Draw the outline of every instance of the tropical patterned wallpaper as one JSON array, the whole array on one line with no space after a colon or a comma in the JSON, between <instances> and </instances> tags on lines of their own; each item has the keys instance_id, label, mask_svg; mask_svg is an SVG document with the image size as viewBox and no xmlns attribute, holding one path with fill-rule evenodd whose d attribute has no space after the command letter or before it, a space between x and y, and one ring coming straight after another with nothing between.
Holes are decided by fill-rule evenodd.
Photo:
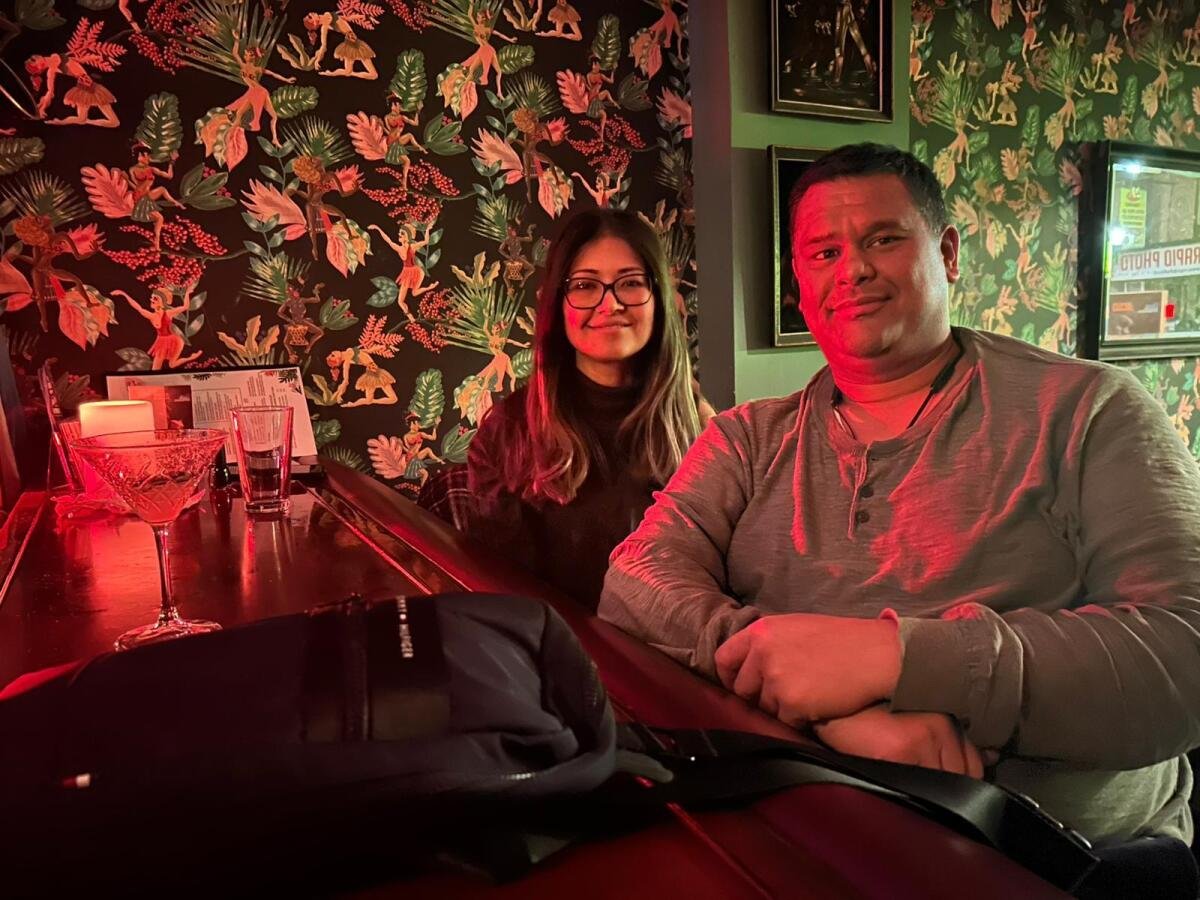
<instances>
[{"instance_id":1,"label":"tropical patterned wallpaper","mask_svg":"<svg viewBox=\"0 0 1200 900\"><path fill-rule=\"evenodd\" d=\"M436 464L462 460L482 414L528 375L538 269L557 221L571 210L603 205L636 209L659 230L668 246L694 343L696 319L686 8L670 0L18 0L0 15L0 302L17 365L27 374L52 358L63 394L75 401L101 372L290 362L300 365L321 452L414 494Z\"/></svg>"},{"instance_id":2,"label":"tropical patterned wallpaper","mask_svg":"<svg viewBox=\"0 0 1200 900\"><path fill-rule=\"evenodd\" d=\"M951 218L963 233L963 276L951 297L956 323L1014 335L1052 350L1075 353L1078 195L1082 187L1077 142L1108 139L1200 150L1200 7L1192 0L918 0L913 5L910 57L911 150L932 166L945 187ZM1193 415L1200 398L1200 358L1130 362L1133 373L1163 404L1182 437L1200 459L1200 416Z\"/></svg>"}]
</instances>

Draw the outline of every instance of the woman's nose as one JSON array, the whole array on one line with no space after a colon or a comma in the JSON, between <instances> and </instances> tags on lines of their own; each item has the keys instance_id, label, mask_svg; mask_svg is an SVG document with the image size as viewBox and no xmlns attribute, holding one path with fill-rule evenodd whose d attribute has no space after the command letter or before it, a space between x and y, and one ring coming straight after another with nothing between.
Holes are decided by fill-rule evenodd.
<instances>
[{"instance_id":1,"label":"woman's nose","mask_svg":"<svg viewBox=\"0 0 1200 900\"><path fill-rule=\"evenodd\" d=\"M615 286L610 285L605 287L599 303L596 309L610 312L623 307L616 294Z\"/></svg>"}]
</instances>

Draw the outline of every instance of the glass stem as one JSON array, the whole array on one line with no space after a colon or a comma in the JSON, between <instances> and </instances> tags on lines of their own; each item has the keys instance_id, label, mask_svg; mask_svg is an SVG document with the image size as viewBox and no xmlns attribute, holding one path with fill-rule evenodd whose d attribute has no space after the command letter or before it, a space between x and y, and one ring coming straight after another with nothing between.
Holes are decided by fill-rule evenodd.
<instances>
[{"instance_id":1,"label":"glass stem","mask_svg":"<svg viewBox=\"0 0 1200 900\"><path fill-rule=\"evenodd\" d=\"M158 628L181 620L175 606L171 586L171 577L168 546L169 524L151 525L154 534L159 565L161 602L161 606L157 624Z\"/></svg>"}]
</instances>

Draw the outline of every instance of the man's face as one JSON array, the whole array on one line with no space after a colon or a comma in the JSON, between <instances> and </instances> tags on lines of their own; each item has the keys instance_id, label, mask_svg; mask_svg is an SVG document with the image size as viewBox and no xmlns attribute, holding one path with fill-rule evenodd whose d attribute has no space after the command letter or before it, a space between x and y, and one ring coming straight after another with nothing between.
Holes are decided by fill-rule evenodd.
<instances>
[{"instance_id":1,"label":"man's face","mask_svg":"<svg viewBox=\"0 0 1200 900\"><path fill-rule=\"evenodd\" d=\"M948 284L957 279L958 232L952 227L936 235L919 211L902 179L887 174L844 178L817 184L806 191L799 205L792 231L793 270L799 287L800 305L805 321L834 371L867 377L903 374L904 363L921 360L948 339Z\"/></svg>"}]
</instances>

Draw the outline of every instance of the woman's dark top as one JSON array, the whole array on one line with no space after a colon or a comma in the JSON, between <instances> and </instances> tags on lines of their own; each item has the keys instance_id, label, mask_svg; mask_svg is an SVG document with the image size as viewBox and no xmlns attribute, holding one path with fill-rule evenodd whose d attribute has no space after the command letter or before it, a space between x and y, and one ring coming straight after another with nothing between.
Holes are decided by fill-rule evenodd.
<instances>
[{"instance_id":1,"label":"woman's dark top","mask_svg":"<svg viewBox=\"0 0 1200 900\"><path fill-rule=\"evenodd\" d=\"M477 508L466 530L474 539L528 569L594 612L598 602L610 552L637 526L652 500L652 492L660 486L633 471L628 450L618 445L617 429L639 399L640 385L617 388L600 386L576 371L564 388L571 391L586 440L600 451L592 454L587 477L573 500L563 505L550 501L526 502L502 489L502 462L515 453L528 453L524 387L516 391L489 412L472 441L468 459L470 484Z\"/></svg>"}]
</instances>

